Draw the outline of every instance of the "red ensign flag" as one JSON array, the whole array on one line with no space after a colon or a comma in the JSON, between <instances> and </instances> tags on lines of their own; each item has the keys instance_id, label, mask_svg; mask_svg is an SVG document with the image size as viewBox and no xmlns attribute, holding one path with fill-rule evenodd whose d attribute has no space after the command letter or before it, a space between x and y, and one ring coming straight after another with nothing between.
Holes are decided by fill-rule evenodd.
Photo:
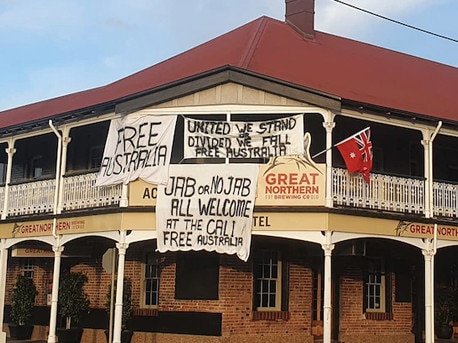
<instances>
[{"instance_id":1,"label":"red ensign flag","mask_svg":"<svg viewBox=\"0 0 458 343\"><path fill-rule=\"evenodd\" d=\"M367 128L337 144L336 145L340 152L344 160L349 173L353 173L357 172L361 173L365 181L369 184L370 182L370 172L372 168L372 161L373 157L372 148L372 144L370 140L370 128Z\"/></svg>"}]
</instances>

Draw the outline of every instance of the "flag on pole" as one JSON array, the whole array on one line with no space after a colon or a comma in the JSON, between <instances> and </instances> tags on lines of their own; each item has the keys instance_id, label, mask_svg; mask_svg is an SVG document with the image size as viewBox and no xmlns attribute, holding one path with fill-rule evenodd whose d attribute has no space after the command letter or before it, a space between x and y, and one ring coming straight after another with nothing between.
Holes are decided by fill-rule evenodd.
<instances>
[{"instance_id":1,"label":"flag on pole","mask_svg":"<svg viewBox=\"0 0 458 343\"><path fill-rule=\"evenodd\" d=\"M372 144L370 140L370 127L369 127L335 145L340 152L344 160L349 173L353 173L357 172L361 173L366 183L370 184L370 172L372 168L373 153L372 152Z\"/></svg>"}]
</instances>

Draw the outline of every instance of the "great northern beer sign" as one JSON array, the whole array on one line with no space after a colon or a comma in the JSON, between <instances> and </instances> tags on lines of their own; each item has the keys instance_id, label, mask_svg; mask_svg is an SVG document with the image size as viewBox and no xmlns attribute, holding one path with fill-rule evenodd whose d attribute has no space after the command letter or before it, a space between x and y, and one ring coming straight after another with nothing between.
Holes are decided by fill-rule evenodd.
<instances>
[{"instance_id":1,"label":"great northern beer sign","mask_svg":"<svg viewBox=\"0 0 458 343\"><path fill-rule=\"evenodd\" d=\"M315 164L312 160L300 155L297 156L289 156L274 158L266 165L262 165L259 172L256 205L267 206L325 206L325 164Z\"/></svg>"}]
</instances>

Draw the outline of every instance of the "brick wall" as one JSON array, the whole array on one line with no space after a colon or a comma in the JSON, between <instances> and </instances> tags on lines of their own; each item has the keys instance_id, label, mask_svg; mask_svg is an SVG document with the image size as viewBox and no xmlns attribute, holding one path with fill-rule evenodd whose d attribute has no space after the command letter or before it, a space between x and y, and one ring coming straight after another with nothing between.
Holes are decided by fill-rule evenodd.
<instances>
[{"instance_id":1,"label":"brick wall","mask_svg":"<svg viewBox=\"0 0 458 343\"><path fill-rule=\"evenodd\" d=\"M394 301L395 297L395 276L393 272L388 279L392 282L387 286L391 288L392 308L393 319L389 319L377 320L367 319L363 312L363 280L362 271L360 267L356 265L348 265L341 274L340 279L340 321L339 325L340 331L339 337L340 341L353 343L374 341L381 342L414 342L414 337L411 332L412 326L412 308L411 303L397 303Z\"/></svg>"},{"instance_id":2,"label":"brick wall","mask_svg":"<svg viewBox=\"0 0 458 343\"><path fill-rule=\"evenodd\" d=\"M175 300L175 267L176 255L172 253L161 254L161 269L159 311L166 311L211 312L222 313L222 335L224 336L297 333L310 335L311 317L311 301L312 291L311 268L306 265L305 261L298 260L290 263L290 283L289 308L290 316L289 320L253 320L252 314L253 292L252 263L240 261L236 256L220 255L219 300ZM129 249L125 271L126 276L132 276L133 282L133 289L141 289L141 275L142 271L141 264L143 254L142 249L133 247ZM140 299L140 292L134 292L133 301L138 307Z\"/></svg>"},{"instance_id":3,"label":"brick wall","mask_svg":"<svg viewBox=\"0 0 458 343\"><path fill-rule=\"evenodd\" d=\"M248 342L253 343L257 341L282 342L286 339L290 342L298 341L305 342L314 341L311 333L312 321L312 269L307 257L297 254L292 254L289 259L289 320L253 320L252 303L253 284L251 259L245 263L234 256L220 255L219 282L219 300L175 300L175 283L176 253L161 254L161 269L159 311L196 312L205 312L222 313L222 341L227 342ZM412 309L410 303L393 303L392 310L393 316L392 320L374 320L366 319L363 313L363 284L361 267L356 264L345 264L334 282L339 282L340 303L338 305L340 319L339 324L340 332L339 341L353 343L374 341L373 335L377 336L376 342L409 342L414 340L411 333ZM105 309L106 297L111 281L111 275L105 272L101 266L101 261L84 259L70 269L75 272L82 271L88 276L89 282L85 287L93 309ZM134 306L140 307L144 253L146 248L149 252L154 248L149 244L131 244L126 257L125 276L132 279L133 292L132 297ZM48 279L53 267L53 260L47 258L35 259L35 275L34 280L39 291L37 305L46 305ZM8 262L7 285L7 293L13 286L16 276L20 271L20 258L10 258ZM393 299L395 299L395 277L393 273L390 285ZM148 333L148 337L157 335L153 333ZM63 266L67 265L67 261L63 261Z\"/></svg>"}]
</instances>

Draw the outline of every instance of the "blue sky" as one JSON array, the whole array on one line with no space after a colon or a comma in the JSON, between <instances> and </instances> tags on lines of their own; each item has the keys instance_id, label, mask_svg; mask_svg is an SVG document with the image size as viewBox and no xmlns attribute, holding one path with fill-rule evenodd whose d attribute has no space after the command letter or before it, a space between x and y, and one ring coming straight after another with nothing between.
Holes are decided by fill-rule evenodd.
<instances>
[{"instance_id":1,"label":"blue sky","mask_svg":"<svg viewBox=\"0 0 458 343\"><path fill-rule=\"evenodd\" d=\"M159 62L238 27L263 15L284 21L285 0L38 0L0 0L0 111L43 100L108 84ZM446 64L458 67L458 43L421 33L355 10L331 0L316 0L315 28L320 31L350 38ZM458 40L458 0L345 0L347 2L384 16Z\"/></svg>"}]
</instances>

